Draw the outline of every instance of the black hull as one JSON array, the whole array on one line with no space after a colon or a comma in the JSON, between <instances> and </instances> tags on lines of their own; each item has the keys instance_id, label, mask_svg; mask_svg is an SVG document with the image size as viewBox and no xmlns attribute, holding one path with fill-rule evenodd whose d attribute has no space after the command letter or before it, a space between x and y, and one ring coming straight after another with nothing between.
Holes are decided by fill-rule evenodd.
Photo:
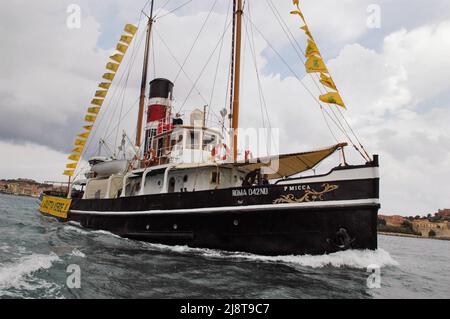
<instances>
[{"instance_id":1,"label":"black hull","mask_svg":"<svg viewBox=\"0 0 450 319\"><path fill-rule=\"evenodd\" d=\"M153 243L157 243L169 245L185 245L195 248L206 248L230 251L238 251L264 255L317 254L331 253L344 249L377 249L377 206L363 206L348 208L333 207L317 209L288 209L268 211L234 212L175 214L167 213L149 216L144 215L126 216L100 216L72 214L71 220L76 221L86 228L107 230L123 237ZM339 247L340 243L336 233L344 227L353 241L349 247Z\"/></svg>"},{"instance_id":2,"label":"black hull","mask_svg":"<svg viewBox=\"0 0 450 319\"><path fill-rule=\"evenodd\" d=\"M289 185L272 185L249 188L243 188L184 193L161 194L113 199L85 200L73 200L67 220L79 222L84 228L109 231L123 237L153 243L172 245L185 245L195 248L205 248L244 252L267 255L314 254L332 253L340 250L351 249L377 249L377 215L379 207L379 179L375 177L362 179L326 181L327 176L321 176L317 182L289 181ZM343 229L346 236L342 236Z\"/></svg>"}]
</instances>

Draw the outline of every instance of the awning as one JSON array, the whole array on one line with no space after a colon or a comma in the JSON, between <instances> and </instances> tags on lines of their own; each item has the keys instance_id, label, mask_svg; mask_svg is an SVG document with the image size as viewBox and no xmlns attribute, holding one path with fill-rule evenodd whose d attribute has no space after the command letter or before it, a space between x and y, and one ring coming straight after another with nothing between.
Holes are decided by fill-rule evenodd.
<instances>
[{"instance_id":1,"label":"awning","mask_svg":"<svg viewBox=\"0 0 450 319\"><path fill-rule=\"evenodd\" d=\"M246 163L235 163L234 166L249 172L260 169L263 169L264 174L268 174L270 179L276 179L288 177L295 175L313 168L325 159L341 148L346 147L348 143L342 143L326 148L314 151L294 154L290 154L260 158L252 160Z\"/></svg>"}]
</instances>

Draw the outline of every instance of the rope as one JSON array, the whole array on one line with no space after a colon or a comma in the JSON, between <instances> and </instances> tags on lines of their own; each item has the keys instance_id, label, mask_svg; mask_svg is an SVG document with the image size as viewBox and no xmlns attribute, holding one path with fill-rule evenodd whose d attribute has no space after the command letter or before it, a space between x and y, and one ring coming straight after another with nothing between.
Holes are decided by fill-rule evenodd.
<instances>
[{"instance_id":1,"label":"rope","mask_svg":"<svg viewBox=\"0 0 450 319\"><path fill-rule=\"evenodd\" d=\"M226 30L222 35L220 39L216 45L213 51L210 55L204 66L201 71L189 93L178 112L179 113L182 111L189 98L198 82L209 64L216 51L219 46L220 43L225 36ZM229 23L226 29L228 29L228 28L230 24Z\"/></svg>"},{"instance_id":2,"label":"rope","mask_svg":"<svg viewBox=\"0 0 450 319\"><path fill-rule=\"evenodd\" d=\"M215 1L212 6L200 29L187 55L184 60L180 69L174 79L174 83L176 83L180 74L181 74L182 70L186 64L196 45L199 39L201 34L206 26L207 23L218 1L219 0L215 0Z\"/></svg>"},{"instance_id":3,"label":"rope","mask_svg":"<svg viewBox=\"0 0 450 319\"><path fill-rule=\"evenodd\" d=\"M193 1L194 0L191 0L187 1L181 5L170 11L163 15L158 17L158 19L161 19L173 13L187 5Z\"/></svg>"}]
</instances>

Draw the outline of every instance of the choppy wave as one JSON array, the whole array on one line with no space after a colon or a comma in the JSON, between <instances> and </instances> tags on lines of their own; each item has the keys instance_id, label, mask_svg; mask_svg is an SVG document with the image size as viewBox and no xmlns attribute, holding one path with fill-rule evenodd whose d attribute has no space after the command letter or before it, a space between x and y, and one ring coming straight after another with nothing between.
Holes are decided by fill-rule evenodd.
<instances>
[{"instance_id":1,"label":"choppy wave","mask_svg":"<svg viewBox=\"0 0 450 319\"><path fill-rule=\"evenodd\" d=\"M52 253L48 255L34 254L18 259L18 261L14 263L4 264L0 264L0 294L4 289L13 288L19 289L23 288L27 290L35 290L41 288L45 288L46 283L41 280L36 281L36 285L32 285L27 279L30 275L38 271L52 268L53 263L59 261L60 259L56 254Z\"/></svg>"},{"instance_id":2,"label":"choppy wave","mask_svg":"<svg viewBox=\"0 0 450 319\"><path fill-rule=\"evenodd\" d=\"M237 258L242 258L259 261L272 262L277 262L289 264L294 264L306 267L319 268L330 266L339 268L344 267L364 269L371 265L376 265L380 267L393 266L399 266L398 262L393 259L388 252L382 249L375 250L377 251L365 250L349 250L326 255L321 255L315 256L309 255L297 256L293 255L287 256L275 256L277 257L240 254L232 255Z\"/></svg>"},{"instance_id":3,"label":"choppy wave","mask_svg":"<svg viewBox=\"0 0 450 319\"><path fill-rule=\"evenodd\" d=\"M68 225L70 226L64 226L64 230L66 231L70 231L75 232L79 234L86 235L87 235L91 232L81 229L80 227L74 226Z\"/></svg>"},{"instance_id":4,"label":"choppy wave","mask_svg":"<svg viewBox=\"0 0 450 319\"><path fill-rule=\"evenodd\" d=\"M180 253L190 253L212 258L225 258L264 262L279 263L314 268L323 268L329 266L338 268L345 267L361 269L365 269L371 265L376 265L380 267L395 266L399 266L398 262L394 260L388 252L383 249L379 249L374 251L370 250L351 250L339 252L331 254L321 255L298 255L276 256L267 256L243 253L239 252L229 252L211 249L193 248L186 246L169 246L160 244L142 243L147 247L151 249L156 249L162 251ZM75 231L81 234L94 234L111 236L126 241L130 241L110 232L101 230L91 231L83 230L79 224L75 226L65 226L65 229Z\"/></svg>"},{"instance_id":5,"label":"choppy wave","mask_svg":"<svg viewBox=\"0 0 450 319\"><path fill-rule=\"evenodd\" d=\"M393 266L399 266L399 263L393 259L389 253L383 249L379 249L374 251L370 250L351 250L323 255L298 255L276 256L267 256L235 252L235 253L216 250L196 248L192 248L185 246L169 246L157 244L145 244L150 248L179 253L191 253L213 258L221 258L240 259L252 261L278 263L303 266L313 268L323 268L329 266L340 268L341 267L364 269L371 265L376 265L380 267Z\"/></svg>"},{"instance_id":6,"label":"choppy wave","mask_svg":"<svg viewBox=\"0 0 450 319\"><path fill-rule=\"evenodd\" d=\"M9 252L11 248L11 247L7 245L4 245L0 246L0 251L5 252Z\"/></svg>"},{"instance_id":7,"label":"choppy wave","mask_svg":"<svg viewBox=\"0 0 450 319\"><path fill-rule=\"evenodd\" d=\"M74 248L70 255L73 256L82 258L86 258L86 255L82 252L79 250L75 248L75 250Z\"/></svg>"},{"instance_id":8,"label":"choppy wave","mask_svg":"<svg viewBox=\"0 0 450 319\"><path fill-rule=\"evenodd\" d=\"M87 230L83 228L80 224L76 223L71 223L70 225L64 226L64 230L69 231L75 232L83 235L87 235L91 234L98 235L105 235L109 236L126 240L126 239L123 238L117 235L107 231L101 230Z\"/></svg>"}]
</instances>

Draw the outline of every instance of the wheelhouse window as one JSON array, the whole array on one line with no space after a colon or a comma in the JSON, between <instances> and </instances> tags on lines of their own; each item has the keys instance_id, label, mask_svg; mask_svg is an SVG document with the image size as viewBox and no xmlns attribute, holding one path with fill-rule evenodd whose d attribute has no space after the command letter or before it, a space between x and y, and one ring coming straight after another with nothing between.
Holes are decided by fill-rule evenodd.
<instances>
[{"instance_id":1,"label":"wheelhouse window","mask_svg":"<svg viewBox=\"0 0 450 319\"><path fill-rule=\"evenodd\" d=\"M190 146L190 149L200 149L200 135L201 135L199 131L190 131L190 135L189 133L190 139L190 143L187 144Z\"/></svg>"}]
</instances>

